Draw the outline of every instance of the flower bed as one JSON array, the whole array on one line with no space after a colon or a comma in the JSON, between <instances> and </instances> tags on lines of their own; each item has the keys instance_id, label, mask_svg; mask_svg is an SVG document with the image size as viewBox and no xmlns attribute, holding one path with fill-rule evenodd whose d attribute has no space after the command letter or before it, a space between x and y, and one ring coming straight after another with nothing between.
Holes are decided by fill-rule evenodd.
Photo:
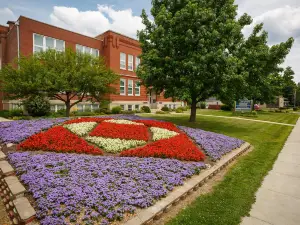
<instances>
[{"instance_id":1,"label":"flower bed","mask_svg":"<svg viewBox=\"0 0 300 225\"><path fill-rule=\"evenodd\" d=\"M96 122L79 122L81 123L76 123L66 124L63 126L72 132L80 136L83 136L89 133L97 124Z\"/></svg>"},{"instance_id":2,"label":"flower bed","mask_svg":"<svg viewBox=\"0 0 300 225\"><path fill-rule=\"evenodd\" d=\"M219 159L225 154L235 149L240 147L244 142L242 140L230 137L224 135L211 132L204 131L200 129L195 129L187 127L180 126L179 128L185 132L186 132L188 136L192 137L196 142L198 144L203 148L207 155L209 155L213 160L217 160Z\"/></svg>"},{"instance_id":3,"label":"flower bed","mask_svg":"<svg viewBox=\"0 0 300 225\"><path fill-rule=\"evenodd\" d=\"M80 153L93 154L100 155L104 153L99 149L90 145L84 140L80 138L63 127L58 126L50 129L48 131L33 135L25 141L18 145L18 149L27 150L38 150L49 151L62 152L66 152L73 153L71 152Z\"/></svg>"},{"instance_id":4,"label":"flower bed","mask_svg":"<svg viewBox=\"0 0 300 225\"><path fill-rule=\"evenodd\" d=\"M161 121L151 120L134 120L134 122L142 123L147 126L150 127L155 127L162 128L173 131L177 132L181 132L180 131L173 123Z\"/></svg>"},{"instance_id":5,"label":"flower bed","mask_svg":"<svg viewBox=\"0 0 300 225\"><path fill-rule=\"evenodd\" d=\"M179 134L176 132L161 128L155 127L151 127L150 129L153 134L153 140L156 141L158 140L170 138L175 136Z\"/></svg>"},{"instance_id":6,"label":"flower bed","mask_svg":"<svg viewBox=\"0 0 300 225\"><path fill-rule=\"evenodd\" d=\"M139 157L148 157L171 158L175 158L180 160L195 161L199 161L204 160L205 156L189 138L184 134L180 134L176 136L168 139L160 140L149 144L141 148L130 150L123 151L120 155L123 156L130 157L134 156Z\"/></svg>"},{"instance_id":7,"label":"flower bed","mask_svg":"<svg viewBox=\"0 0 300 225\"><path fill-rule=\"evenodd\" d=\"M90 136L106 137L111 138L117 138L129 140L140 140L147 141L149 140L149 136L147 127L143 125L122 124L118 124L106 122L103 122L95 128L90 134Z\"/></svg>"},{"instance_id":8,"label":"flower bed","mask_svg":"<svg viewBox=\"0 0 300 225\"><path fill-rule=\"evenodd\" d=\"M24 120L5 122L0 122L0 141L4 142L5 143L18 143L33 135L49 128L57 124L63 123L65 121L69 119L65 118L61 118L59 119L51 119L29 120Z\"/></svg>"},{"instance_id":9,"label":"flower bed","mask_svg":"<svg viewBox=\"0 0 300 225\"><path fill-rule=\"evenodd\" d=\"M29 193L31 193L36 202L36 211L42 225L60 225L72 222L74 224L108 224L112 221L117 220L121 220L126 213L133 213L137 207L144 208L152 205L176 186L181 185L185 179L195 174L199 173L200 169L204 167L204 163L184 163L177 160L146 158L148 159L133 158L99 157L85 155L69 154L58 154L52 153L33 155L27 152L9 154L8 158L15 168L23 183L27 184Z\"/></svg>"},{"instance_id":10,"label":"flower bed","mask_svg":"<svg viewBox=\"0 0 300 225\"><path fill-rule=\"evenodd\" d=\"M89 122L93 122L100 123L105 120L109 120L111 118L105 117L103 118L87 118L73 119L66 122L63 124L72 124L76 123Z\"/></svg>"},{"instance_id":11,"label":"flower bed","mask_svg":"<svg viewBox=\"0 0 300 225\"><path fill-rule=\"evenodd\" d=\"M140 140L126 140L117 138L117 139L108 138L98 137L92 137L90 136L85 139L95 144L104 150L109 153L118 153L124 150L137 147L138 146L146 145L147 144L146 141Z\"/></svg>"}]
</instances>

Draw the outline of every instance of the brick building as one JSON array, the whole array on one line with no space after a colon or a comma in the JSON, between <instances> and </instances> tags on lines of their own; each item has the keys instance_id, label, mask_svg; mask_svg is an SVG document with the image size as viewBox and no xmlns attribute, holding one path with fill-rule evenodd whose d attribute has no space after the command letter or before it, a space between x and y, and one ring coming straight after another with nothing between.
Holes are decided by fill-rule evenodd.
<instances>
[{"instance_id":1,"label":"brick building","mask_svg":"<svg viewBox=\"0 0 300 225\"><path fill-rule=\"evenodd\" d=\"M148 90L144 87L139 85L139 80L136 75L135 71L140 62L139 56L142 52L138 41L121 34L109 30L95 37L90 37L24 17L20 16L16 22L8 21L8 26L0 25L0 68L5 64L10 63L21 54L26 56L50 48L62 51L66 48L71 48L74 50L91 54L97 57L102 55L105 59L107 66L120 75L120 81L116 87L118 94L113 94L109 95L110 107L116 106L120 106L125 110L132 110L139 109L143 106L148 106L154 109L159 109L165 105L171 108L176 108L184 103L176 100L174 103L171 99L166 99L161 95L157 95ZM21 101L15 100L3 100L3 93L0 93L0 110L4 110L13 109L19 107ZM83 111L98 108L100 104L88 102L82 102L71 110ZM58 100L51 100L51 109L54 111L65 108L64 103Z\"/></svg>"}]
</instances>

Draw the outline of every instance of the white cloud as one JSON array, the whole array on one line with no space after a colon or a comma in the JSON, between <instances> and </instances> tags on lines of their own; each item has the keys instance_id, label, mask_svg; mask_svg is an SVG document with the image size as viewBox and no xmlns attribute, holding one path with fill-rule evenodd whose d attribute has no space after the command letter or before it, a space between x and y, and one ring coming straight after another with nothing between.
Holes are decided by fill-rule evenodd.
<instances>
[{"instance_id":1,"label":"white cloud","mask_svg":"<svg viewBox=\"0 0 300 225\"><path fill-rule=\"evenodd\" d=\"M0 8L0 24L4 25L6 24L8 20L15 20L16 18L16 17L11 9L10 9L6 7L4 8Z\"/></svg>"},{"instance_id":2,"label":"white cloud","mask_svg":"<svg viewBox=\"0 0 300 225\"><path fill-rule=\"evenodd\" d=\"M140 17L134 16L131 9L120 10L116 10L111 6L102 5L98 5L98 11L80 11L76 8L72 8L60 6L54 6L53 11L50 16L51 22L54 25L61 27L93 37L106 31L110 29L121 33L131 37L136 38L137 30L143 29L144 26Z\"/></svg>"},{"instance_id":3,"label":"white cloud","mask_svg":"<svg viewBox=\"0 0 300 225\"><path fill-rule=\"evenodd\" d=\"M253 24L245 28L244 33L246 36L252 32L254 25L263 22L264 24L264 30L268 31L269 37L269 44L271 45L286 41L290 37L294 37L295 41L290 53L289 53L284 64L286 66L291 66L295 72L295 81L300 83L300 68L299 64L300 58L300 7L293 7L289 5L284 5L281 7L275 8L270 10L266 10L261 14L253 18ZM269 6L271 1L266 1L265 4Z\"/></svg>"}]
</instances>

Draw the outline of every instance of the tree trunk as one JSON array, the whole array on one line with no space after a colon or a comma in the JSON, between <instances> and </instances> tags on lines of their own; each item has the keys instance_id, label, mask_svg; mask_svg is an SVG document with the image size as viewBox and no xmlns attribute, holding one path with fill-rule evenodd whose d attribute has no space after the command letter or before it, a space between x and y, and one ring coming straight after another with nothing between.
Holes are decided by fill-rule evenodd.
<instances>
[{"instance_id":1,"label":"tree trunk","mask_svg":"<svg viewBox=\"0 0 300 225\"><path fill-rule=\"evenodd\" d=\"M191 106L191 112L189 122L195 122L196 120L196 107L197 103L196 99L192 99Z\"/></svg>"},{"instance_id":2,"label":"tree trunk","mask_svg":"<svg viewBox=\"0 0 300 225\"><path fill-rule=\"evenodd\" d=\"M65 102L66 108L66 117L69 117L70 115L70 111L71 107L70 104L70 100L69 100Z\"/></svg>"}]
</instances>

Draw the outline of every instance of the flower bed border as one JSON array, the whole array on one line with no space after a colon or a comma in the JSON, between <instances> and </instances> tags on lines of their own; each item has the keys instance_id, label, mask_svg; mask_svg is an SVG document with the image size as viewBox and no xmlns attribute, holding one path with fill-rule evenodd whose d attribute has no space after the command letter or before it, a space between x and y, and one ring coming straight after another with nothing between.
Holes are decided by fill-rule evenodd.
<instances>
[{"instance_id":1,"label":"flower bed border","mask_svg":"<svg viewBox=\"0 0 300 225\"><path fill-rule=\"evenodd\" d=\"M3 202L5 209L12 224L21 225L25 224L28 225L38 225L39 223L35 216L36 213L34 209L31 205L29 201L24 195L26 191L25 187L21 184L17 176L15 176L15 171L11 166L6 160L6 156L1 150L1 145L0 148L0 162L6 162L3 168L0 168L0 195L1 193L0 200ZM4 171L2 170L4 167L9 168L9 171Z\"/></svg>"},{"instance_id":2,"label":"flower bed border","mask_svg":"<svg viewBox=\"0 0 300 225\"><path fill-rule=\"evenodd\" d=\"M171 207L176 205L189 194L195 191L211 178L227 166L242 154L251 148L251 145L246 142L243 145L236 149L225 155L210 168L206 170L186 181L184 185L177 188L172 192L170 193L164 198L156 203L156 204L137 213L137 215L128 221L121 224L128 225L149 225L153 223L153 221L159 219L163 213L167 213Z\"/></svg>"}]
</instances>

